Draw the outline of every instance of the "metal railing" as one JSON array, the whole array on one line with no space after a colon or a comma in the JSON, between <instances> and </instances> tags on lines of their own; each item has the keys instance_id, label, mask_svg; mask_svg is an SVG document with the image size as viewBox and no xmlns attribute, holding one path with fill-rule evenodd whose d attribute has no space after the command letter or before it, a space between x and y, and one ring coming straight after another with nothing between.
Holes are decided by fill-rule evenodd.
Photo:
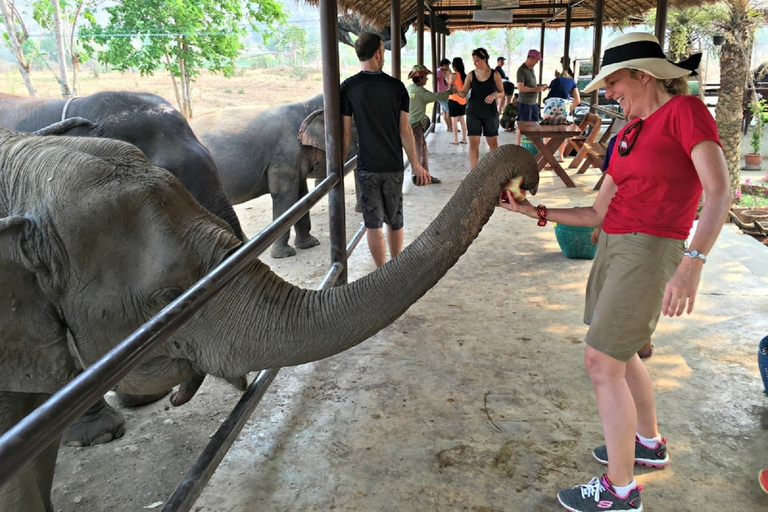
<instances>
[{"instance_id":1,"label":"metal railing","mask_svg":"<svg viewBox=\"0 0 768 512\"><path fill-rule=\"evenodd\" d=\"M62 432L163 342L222 290L225 285L292 226L328 193L342 178L334 172L317 184L311 191L276 220L233 253L229 257L143 325L4 434L0 438L0 486L7 482L27 463L58 438ZM231 414L214 436L190 472L162 510L189 510L266 391L280 369L271 369L260 372L246 391ZM334 263L323 279L320 288L333 287L345 264ZM363 225L346 248L346 254L350 255L366 230ZM356 165L356 156L344 165L343 174L350 172Z\"/></svg>"}]
</instances>

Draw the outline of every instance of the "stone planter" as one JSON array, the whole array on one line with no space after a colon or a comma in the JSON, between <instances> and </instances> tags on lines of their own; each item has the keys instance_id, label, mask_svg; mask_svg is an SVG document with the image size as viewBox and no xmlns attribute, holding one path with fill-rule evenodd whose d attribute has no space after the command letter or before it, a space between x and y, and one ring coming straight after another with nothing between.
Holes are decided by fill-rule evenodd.
<instances>
[{"instance_id":1,"label":"stone planter","mask_svg":"<svg viewBox=\"0 0 768 512\"><path fill-rule=\"evenodd\" d=\"M745 163L746 167L753 167L758 168L761 166L762 156L760 153L748 153L744 155Z\"/></svg>"},{"instance_id":2,"label":"stone planter","mask_svg":"<svg viewBox=\"0 0 768 512\"><path fill-rule=\"evenodd\" d=\"M753 218L748 218L745 216L745 212L752 211L761 211L761 209L753 207L733 206L730 210L737 218L742 224L750 224L753 222Z\"/></svg>"},{"instance_id":3,"label":"stone planter","mask_svg":"<svg viewBox=\"0 0 768 512\"><path fill-rule=\"evenodd\" d=\"M752 222L756 220L762 223L768 222L768 208L764 208L762 209L749 209L742 212L741 214L746 220L746 222Z\"/></svg>"}]
</instances>

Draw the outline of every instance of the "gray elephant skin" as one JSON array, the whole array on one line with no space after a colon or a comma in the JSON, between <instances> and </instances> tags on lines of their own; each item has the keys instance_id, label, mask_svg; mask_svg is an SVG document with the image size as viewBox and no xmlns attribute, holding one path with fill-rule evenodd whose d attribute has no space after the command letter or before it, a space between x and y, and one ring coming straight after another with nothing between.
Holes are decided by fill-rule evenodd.
<instances>
[{"instance_id":1,"label":"gray elephant skin","mask_svg":"<svg viewBox=\"0 0 768 512\"><path fill-rule=\"evenodd\" d=\"M73 136L108 138L125 141L139 148L153 165L167 169L178 178L202 206L228 223L240 238L244 237L238 219L222 187L214 161L207 150L195 136L183 115L164 99L154 94L121 92L102 92L71 100L22 97L0 93L0 127L23 132L32 132L61 121L66 108L66 118L81 117L93 122L95 127L79 126L66 131L66 135Z\"/></svg>"},{"instance_id":2,"label":"gray elephant skin","mask_svg":"<svg viewBox=\"0 0 768 512\"><path fill-rule=\"evenodd\" d=\"M232 204L239 204L270 193L273 205L273 220L279 217L308 192L307 178L326 178L325 132L323 95L318 95L309 100L265 109L251 108L228 108L200 116L190 121L190 125L195 133L211 153L218 169L225 193ZM311 220L308 212L296 223L294 245L303 250L320 244L311 233ZM275 258L294 256L297 252L288 243L290 234L287 230L273 245L270 255Z\"/></svg>"},{"instance_id":3,"label":"gray elephant skin","mask_svg":"<svg viewBox=\"0 0 768 512\"><path fill-rule=\"evenodd\" d=\"M71 100L34 98L0 94L0 127L27 132L36 131L65 119L86 118L93 125L76 125L65 132L68 136L108 138L129 142L139 148L153 165L167 169L178 178L197 201L210 212L226 221L239 238L244 238L238 219L222 187L215 164L209 152L195 136L185 118L169 103L162 98L152 94L121 92L104 92ZM121 413L112 408L102 399L64 433L63 442L77 446L108 442L124 433L124 419ZM117 395L121 404L129 406L139 405L160 399L167 391L150 396ZM185 386L172 399L180 403L184 401ZM197 376L198 386L203 376Z\"/></svg>"},{"instance_id":4,"label":"gray elephant skin","mask_svg":"<svg viewBox=\"0 0 768 512\"><path fill-rule=\"evenodd\" d=\"M0 290L0 433L5 432L77 373L73 353L88 367L243 244L227 224L200 206L173 174L151 165L137 148L116 140L53 136L43 137L0 130ZM370 274L349 284L321 291L303 289L286 282L256 257L225 289L118 384L119 392L154 394L206 374L232 380L255 370L297 365L331 356L358 344L397 319L450 269L479 233L495 209L502 186L514 175L523 175L526 189L535 190L539 178L532 156L523 148L507 145L488 153L464 179L454 196L427 229L396 258ZM31 512L53 511L50 495L58 443L53 443L0 488L0 511Z\"/></svg>"}]
</instances>

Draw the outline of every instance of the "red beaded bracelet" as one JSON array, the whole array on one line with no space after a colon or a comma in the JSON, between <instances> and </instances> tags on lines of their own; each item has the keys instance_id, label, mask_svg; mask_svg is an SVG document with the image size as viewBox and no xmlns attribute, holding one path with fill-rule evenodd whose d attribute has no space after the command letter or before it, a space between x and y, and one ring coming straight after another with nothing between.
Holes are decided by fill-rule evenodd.
<instances>
[{"instance_id":1,"label":"red beaded bracelet","mask_svg":"<svg viewBox=\"0 0 768 512\"><path fill-rule=\"evenodd\" d=\"M547 223L547 218L546 220L547 212L547 208L544 204L539 204L536 208L538 217L537 226L544 227Z\"/></svg>"}]
</instances>

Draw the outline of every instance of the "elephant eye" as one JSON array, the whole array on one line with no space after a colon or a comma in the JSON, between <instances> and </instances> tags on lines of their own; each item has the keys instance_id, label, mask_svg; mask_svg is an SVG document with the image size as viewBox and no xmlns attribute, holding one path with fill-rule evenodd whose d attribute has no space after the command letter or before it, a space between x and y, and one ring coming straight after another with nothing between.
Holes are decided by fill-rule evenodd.
<instances>
[{"instance_id":1,"label":"elephant eye","mask_svg":"<svg viewBox=\"0 0 768 512\"><path fill-rule=\"evenodd\" d=\"M161 309L166 306L180 296L183 292L183 290L179 288L174 287L172 288L165 288L157 290L150 296L149 301L152 304Z\"/></svg>"}]
</instances>

